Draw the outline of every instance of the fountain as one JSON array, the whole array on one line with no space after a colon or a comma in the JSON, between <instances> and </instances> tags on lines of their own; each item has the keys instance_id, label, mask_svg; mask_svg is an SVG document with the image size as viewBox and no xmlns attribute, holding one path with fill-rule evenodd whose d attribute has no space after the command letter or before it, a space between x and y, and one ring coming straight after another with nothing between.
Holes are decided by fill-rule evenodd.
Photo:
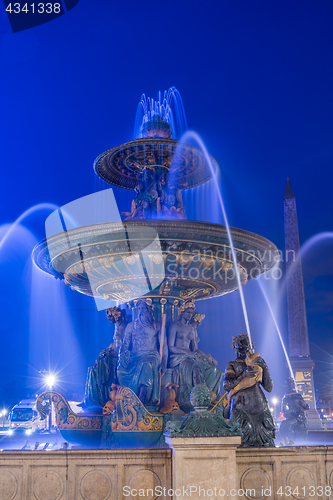
<instances>
[{"instance_id":1,"label":"fountain","mask_svg":"<svg viewBox=\"0 0 333 500\"><path fill-rule=\"evenodd\" d=\"M181 99L174 87L158 101L142 98L139 109L144 109L139 132L139 138L104 152L94 162L95 173L108 184L136 192L130 209L122 221L119 216L113 221L111 211L105 214L103 222L76 227L68 226L67 221L71 216L64 207L52 214L62 231L50 235L33 249L32 259L41 270L60 279L74 290L106 303L127 304L132 310L133 321L139 321L138 305L143 299L153 313L152 323L160 333L159 341L160 368L168 355L167 334L171 326L184 311L195 308L194 304L201 300L213 299L238 290L241 296L246 326L250 334L242 288L250 278L256 278L273 267L277 259L278 251L274 244L265 238L245 230L229 227L222 199L220 201L226 225L187 220L182 191L193 189L214 179L218 168L216 160L208 154L200 140L197 147L186 143L186 134L180 143L172 137L175 127L171 105L175 99L180 115ZM141 396L138 389L122 395L139 411L155 417L157 431L162 432L163 415L159 411L165 404L172 383L179 379L169 361L158 374L158 397ZM72 430L84 426L101 434L101 417L90 414L87 407L87 414L74 417L72 411ZM40 403L53 398L57 408L68 414L66 403L59 394L47 391L40 399ZM188 413L192 407L187 393L180 388L175 389L181 409ZM126 430L123 426L112 425L113 434ZM217 390L215 405L226 403ZM133 432L147 431L147 427L133 426ZM197 382L203 382L203 370L197 377ZM184 118L180 124L187 124ZM61 429L61 417L58 422Z\"/></svg>"},{"instance_id":2,"label":"fountain","mask_svg":"<svg viewBox=\"0 0 333 500\"><path fill-rule=\"evenodd\" d=\"M46 227L47 238L35 247L32 258L39 269L95 301L98 309L106 309L108 319L117 325L113 343L102 352L97 362L88 373L89 384L94 384L101 374L101 363L108 361L112 377L103 383L103 391L86 390L87 400L81 412L75 413L61 393L49 390L39 395L37 409L43 417L48 416L51 401L56 411L57 425L64 439L73 443L69 452L67 442L56 452L45 453L49 442L42 449L28 450L26 445L20 450L1 451L0 483L6 499L22 496L55 500L63 497L92 499L133 497L154 498L164 493L165 498L192 496L196 498L200 487L208 498L232 496L249 498L331 496L333 485L331 447L237 447L241 442L237 422L224 420L232 397L236 400L245 386L248 395L257 390L246 375L227 395L218 393L222 374L212 356L200 351L198 333L205 318L200 312L200 301L214 299L217 307L232 291L241 294L242 286L273 268L279 256L276 247L264 238L244 230L229 227L221 197L220 206L225 217L225 225L188 219L182 197L197 189L208 191L216 180L217 163L207 152L198 137L192 133L182 135L186 126L179 94L172 89L156 101L142 97L137 117L135 140L100 154L94 166L98 178L109 184L135 192L132 204L121 219L111 188L59 208L47 219ZM224 381L226 389L244 369L245 343L252 344L245 331L232 341L238 351L237 359L229 363ZM251 359L258 380L268 391L271 384L264 361L255 353ZM294 390L284 400L285 406L302 401ZM277 330L278 325L264 288L263 293ZM290 416L290 426L305 416L299 412ZM93 407L88 400L95 398L95 391L103 398ZM244 314L244 322L249 334L245 303L240 296ZM171 113L172 99L177 105L177 113ZM251 296L252 305L259 300ZM251 414L255 417L263 408Z\"/></svg>"}]
</instances>

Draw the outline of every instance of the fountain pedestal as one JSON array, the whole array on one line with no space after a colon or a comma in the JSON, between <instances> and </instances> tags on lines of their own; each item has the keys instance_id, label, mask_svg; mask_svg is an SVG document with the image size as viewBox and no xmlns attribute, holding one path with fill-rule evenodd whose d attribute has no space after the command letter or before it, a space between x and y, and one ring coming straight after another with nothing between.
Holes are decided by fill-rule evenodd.
<instances>
[{"instance_id":1,"label":"fountain pedestal","mask_svg":"<svg viewBox=\"0 0 333 500\"><path fill-rule=\"evenodd\" d=\"M173 454L172 462L173 480L173 489L182 491L180 498L186 498L186 489L193 499L205 497L212 498L230 495L231 489L237 491L236 456L236 448L241 442L241 436L229 436L225 437L166 437L166 442L172 450Z\"/></svg>"},{"instance_id":2,"label":"fountain pedestal","mask_svg":"<svg viewBox=\"0 0 333 500\"><path fill-rule=\"evenodd\" d=\"M237 497L236 448L241 444L240 427L231 421L227 422L223 417L220 411L213 412L207 411L210 400L210 392L204 384L199 384L192 389L190 400L195 409L180 422L171 422L167 425L168 433L164 435L166 442L173 452L172 466L174 490L178 490L175 496L182 498L189 496L196 498L206 497L211 498L230 496Z\"/></svg>"}]
</instances>

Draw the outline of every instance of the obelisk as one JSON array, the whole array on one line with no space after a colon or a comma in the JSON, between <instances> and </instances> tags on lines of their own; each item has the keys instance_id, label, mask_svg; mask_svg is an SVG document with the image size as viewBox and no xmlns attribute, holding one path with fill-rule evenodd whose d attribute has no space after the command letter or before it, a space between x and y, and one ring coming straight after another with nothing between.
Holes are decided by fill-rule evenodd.
<instances>
[{"instance_id":1,"label":"obelisk","mask_svg":"<svg viewBox=\"0 0 333 500\"><path fill-rule=\"evenodd\" d=\"M296 203L294 193L288 176L284 197L285 248L287 285L288 318L289 336L289 355L291 364L294 374L298 392L301 393L305 401L309 404L310 408L308 416L308 422L309 428L321 428L321 421L316 408L313 373L313 369L315 365L310 355L304 288L302 267L300 251L300 245L298 225Z\"/></svg>"}]
</instances>

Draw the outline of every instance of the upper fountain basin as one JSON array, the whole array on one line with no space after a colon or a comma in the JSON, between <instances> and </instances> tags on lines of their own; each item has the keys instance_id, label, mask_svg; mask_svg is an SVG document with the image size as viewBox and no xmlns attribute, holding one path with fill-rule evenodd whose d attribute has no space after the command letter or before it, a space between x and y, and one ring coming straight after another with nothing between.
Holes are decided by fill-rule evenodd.
<instances>
[{"instance_id":1,"label":"upper fountain basin","mask_svg":"<svg viewBox=\"0 0 333 500\"><path fill-rule=\"evenodd\" d=\"M213 177L210 168L204 153L201 149L187 144L181 143L174 139L157 137L145 137L124 144L102 153L94 162L94 168L97 175L105 181L113 185L127 189L133 190L141 183L143 170L147 168L155 171L159 174L168 173L181 190L189 189L209 181ZM217 170L217 161L210 156L213 167Z\"/></svg>"}]
</instances>

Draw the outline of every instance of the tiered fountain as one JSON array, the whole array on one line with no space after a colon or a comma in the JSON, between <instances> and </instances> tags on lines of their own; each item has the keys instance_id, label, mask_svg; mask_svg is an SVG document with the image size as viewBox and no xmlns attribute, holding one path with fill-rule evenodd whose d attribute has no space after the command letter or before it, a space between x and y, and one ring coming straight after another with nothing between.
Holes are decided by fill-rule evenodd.
<instances>
[{"instance_id":1,"label":"tiered fountain","mask_svg":"<svg viewBox=\"0 0 333 500\"><path fill-rule=\"evenodd\" d=\"M49 237L36 246L33 253L33 261L43 271L61 279L74 290L99 299L127 304L132 308L133 319L136 319L136 302L140 297L153 307L155 321L161 321L166 333L171 322L177 320L179 308L187 301L196 301L215 298L239 289L239 284L245 285L250 278L254 278L273 267L277 253L276 247L267 239L245 230L230 228L234 251L232 249L226 226L187 220L181 192L211 181L218 167L217 162L198 148L172 138L172 119L171 106L176 90L172 91L164 104L154 102L144 114L139 138L104 152L94 162L95 173L108 184L137 192L130 210L125 215L125 221L116 220L65 230ZM75 416L65 404L61 404L72 417L72 421L79 419L83 428L101 431L101 416ZM76 430L69 422L58 418L58 424L68 430ZM61 401L60 396L53 396L48 393L43 398L52 397L57 404ZM162 397L159 402L162 408L164 402Z\"/></svg>"}]
</instances>

